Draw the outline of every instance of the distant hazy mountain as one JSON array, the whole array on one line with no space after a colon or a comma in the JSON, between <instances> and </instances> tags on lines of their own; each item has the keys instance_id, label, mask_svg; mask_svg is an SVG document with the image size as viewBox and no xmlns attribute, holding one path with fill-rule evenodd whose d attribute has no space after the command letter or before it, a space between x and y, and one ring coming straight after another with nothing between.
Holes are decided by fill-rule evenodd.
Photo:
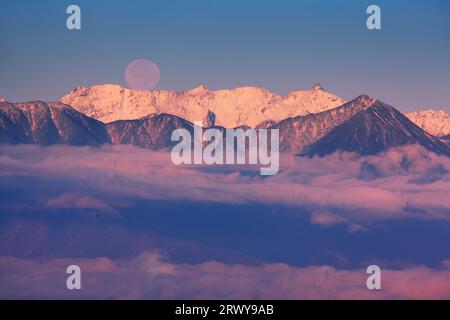
<instances>
[{"instance_id":1,"label":"distant hazy mountain","mask_svg":"<svg viewBox=\"0 0 450 320\"><path fill-rule=\"evenodd\" d=\"M191 122L207 120L214 114L215 124L230 128L245 125L254 127L266 120L278 121L290 117L320 112L342 105L345 101L338 97L323 90L323 88L317 83L311 90L295 91L285 96L278 95L259 87L240 87L230 90L208 90L204 85L191 90L179 92L161 91L144 91L130 90L117 85L98 85L90 87L79 87L61 98L62 102L72 106L79 111L89 116L104 122L109 122L119 120L139 119L145 116L156 113L164 113L176 115Z\"/></svg>"},{"instance_id":2,"label":"distant hazy mountain","mask_svg":"<svg viewBox=\"0 0 450 320\"><path fill-rule=\"evenodd\" d=\"M430 109L405 114L408 118L420 127L429 133L436 136L444 136L450 134L450 115L443 110L435 110Z\"/></svg>"},{"instance_id":3,"label":"distant hazy mountain","mask_svg":"<svg viewBox=\"0 0 450 320\"><path fill-rule=\"evenodd\" d=\"M12 103L4 102L0 103L0 142L13 144L24 143L34 143L42 145L60 144L79 145L90 145L94 146L103 144L110 143L109 135L103 123L86 116L67 105L60 103L47 103L39 101L25 103Z\"/></svg>"},{"instance_id":4,"label":"distant hazy mountain","mask_svg":"<svg viewBox=\"0 0 450 320\"><path fill-rule=\"evenodd\" d=\"M375 101L368 108L361 111L346 121L332 129L328 134L303 150L302 155L314 156L316 155L323 156L338 151L344 151L355 152L364 155L369 155L376 154L393 147L410 144L418 144L429 150L439 154L444 154L450 157L450 149L443 141L429 134L416 125L405 116L394 108L379 101Z\"/></svg>"}]
</instances>

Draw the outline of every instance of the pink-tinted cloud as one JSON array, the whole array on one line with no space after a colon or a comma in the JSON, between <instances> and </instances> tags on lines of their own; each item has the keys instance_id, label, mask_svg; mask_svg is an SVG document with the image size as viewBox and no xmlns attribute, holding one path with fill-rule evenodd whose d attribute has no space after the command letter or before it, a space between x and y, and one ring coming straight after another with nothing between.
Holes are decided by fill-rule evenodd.
<instances>
[{"instance_id":1,"label":"pink-tinted cloud","mask_svg":"<svg viewBox=\"0 0 450 320\"><path fill-rule=\"evenodd\" d=\"M334 214L326 212L313 212L311 216L311 222L315 224L324 225L330 225L343 223L345 221L341 216Z\"/></svg>"},{"instance_id":2,"label":"pink-tinted cloud","mask_svg":"<svg viewBox=\"0 0 450 320\"><path fill-rule=\"evenodd\" d=\"M312 212L333 212L334 222L344 223L358 227L369 221L383 219L397 219L412 218L449 220L450 216L450 174L450 159L427 152L416 146L393 149L379 156L361 157L353 154L339 153L323 158L308 159L289 156L281 158L281 173L265 179L258 175L259 169L252 167L219 167L214 170L205 166L173 166L168 152L155 152L129 146L105 146L101 148L57 146L45 148L34 146L2 146L0 150L0 186L3 179L14 177L38 177L42 179L65 181L67 185L73 187L69 194L77 194L76 198L63 193L52 194L41 202L51 206L65 201L76 207L112 208L119 210L121 205L110 201L116 198L162 200L185 200L224 203L247 203L280 204L308 209ZM312 222L319 223L328 217L312 216Z\"/></svg>"},{"instance_id":3,"label":"pink-tinted cloud","mask_svg":"<svg viewBox=\"0 0 450 320\"><path fill-rule=\"evenodd\" d=\"M286 264L242 265L229 265L212 261L199 264L174 264L166 262L156 253L146 253L130 260L113 260L105 258L87 259L56 259L43 262L6 257L0 258L0 298L60 298L69 299L90 298L137 299L141 298L154 299L450 299L450 261L444 261L440 270L419 266L395 270L382 269L382 291L371 291L367 289L365 269L339 270L329 266L294 267ZM68 291L65 286L65 268L72 263L80 266L82 271L82 291Z\"/></svg>"},{"instance_id":4,"label":"pink-tinted cloud","mask_svg":"<svg viewBox=\"0 0 450 320\"><path fill-rule=\"evenodd\" d=\"M67 208L90 209L96 209L102 211L115 213L115 209L103 201L87 195L82 195L75 193L70 192L66 192L54 197L50 198L46 200L44 206L50 208Z\"/></svg>"}]
</instances>

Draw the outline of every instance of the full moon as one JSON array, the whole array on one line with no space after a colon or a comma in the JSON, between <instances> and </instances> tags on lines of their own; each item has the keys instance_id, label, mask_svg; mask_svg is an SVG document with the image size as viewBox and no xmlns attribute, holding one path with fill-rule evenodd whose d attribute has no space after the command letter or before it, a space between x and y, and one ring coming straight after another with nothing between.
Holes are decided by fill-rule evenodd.
<instances>
[{"instance_id":1,"label":"full moon","mask_svg":"<svg viewBox=\"0 0 450 320\"><path fill-rule=\"evenodd\" d=\"M135 60L129 63L125 71L125 79L127 84L129 88L139 90L150 90L154 88L159 83L160 77L160 72L158 66L153 62L149 60L145 59L138 59L140 60Z\"/></svg>"}]
</instances>

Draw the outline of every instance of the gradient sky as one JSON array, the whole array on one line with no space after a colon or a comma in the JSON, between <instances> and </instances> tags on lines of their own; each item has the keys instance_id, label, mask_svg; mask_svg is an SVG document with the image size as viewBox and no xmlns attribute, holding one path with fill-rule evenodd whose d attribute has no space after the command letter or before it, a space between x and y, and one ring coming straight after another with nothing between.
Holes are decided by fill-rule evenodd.
<instances>
[{"instance_id":1,"label":"gradient sky","mask_svg":"<svg viewBox=\"0 0 450 320\"><path fill-rule=\"evenodd\" d=\"M142 58L150 59L159 65L162 79L156 89L185 90L203 83L211 89L231 88L244 85L258 85L283 95L293 90L309 88L318 80L326 89L348 100L364 92L378 98L404 111L433 107L450 111L450 1L438 0L343 1L207 0L177 1L73 0L21 1L3 0L0 4L0 95L11 101L22 101L35 99L55 100L79 85L87 86L104 83L118 83L125 86L124 71L130 61ZM82 11L82 31L70 31L66 29L66 7L71 4L78 4ZM382 10L382 31L369 31L366 27L366 9L369 4L378 4Z\"/></svg>"}]
</instances>

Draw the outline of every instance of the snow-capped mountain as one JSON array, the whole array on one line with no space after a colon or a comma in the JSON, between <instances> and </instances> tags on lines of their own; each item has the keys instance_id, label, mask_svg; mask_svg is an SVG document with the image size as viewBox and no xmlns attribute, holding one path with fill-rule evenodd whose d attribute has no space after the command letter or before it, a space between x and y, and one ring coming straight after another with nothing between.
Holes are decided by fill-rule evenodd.
<instances>
[{"instance_id":1,"label":"snow-capped mountain","mask_svg":"<svg viewBox=\"0 0 450 320\"><path fill-rule=\"evenodd\" d=\"M375 99L362 95L336 108L318 113L286 118L280 121L264 121L258 127L279 129L281 151L295 154L299 153L307 156L324 155L340 150L355 152L361 154L375 154L393 147L408 144L418 144L436 153L450 156L450 146L447 140L430 135L397 110ZM31 143L43 145L62 144L95 146L105 144L128 144L156 150L168 148L175 144L170 140L173 129L184 128L193 132L193 124L179 116L163 113L159 113L132 120L120 120L105 124L81 113L69 106L61 103L49 103L37 101L25 103L0 102L0 143L18 144ZM214 125L215 117L210 111L205 118L209 126L223 130L225 127Z\"/></svg>"},{"instance_id":2,"label":"snow-capped mountain","mask_svg":"<svg viewBox=\"0 0 450 320\"><path fill-rule=\"evenodd\" d=\"M78 145L82 146L87 145L95 146L110 143L110 137L103 123L86 116L67 105L60 103L48 103L39 101L24 103L12 103L4 102L0 103L0 143L18 144L27 143L33 143L43 145L61 144Z\"/></svg>"},{"instance_id":3,"label":"snow-capped mountain","mask_svg":"<svg viewBox=\"0 0 450 320\"><path fill-rule=\"evenodd\" d=\"M346 121L359 112L370 106L375 100L366 95L362 95L336 108L318 113L301 116L291 117L280 121L271 125L265 126L268 128L278 128L280 136L280 150L287 152L299 152L305 147L313 143L324 136L333 128Z\"/></svg>"},{"instance_id":4,"label":"snow-capped mountain","mask_svg":"<svg viewBox=\"0 0 450 320\"><path fill-rule=\"evenodd\" d=\"M355 152L362 155L370 155L377 154L392 147L411 144L417 144L433 152L450 156L450 148L444 141L426 132L415 124L399 111L388 105L376 100L368 108L364 109L346 121L332 129L328 134L314 143L308 146L303 150L302 155L313 156L317 155L322 156L338 151L342 151Z\"/></svg>"},{"instance_id":5,"label":"snow-capped mountain","mask_svg":"<svg viewBox=\"0 0 450 320\"><path fill-rule=\"evenodd\" d=\"M443 110L437 110L429 109L420 111L409 113L405 115L412 121L427 132L436 136L444 136L450 134L450 115Z\"/></svg>"},{"instance_id":6,"label":"snow-capped mountain","mask_svg":"<svg viewBox=\"0 0 450 320\"><path fill-rule=\"evenodd\" d=\"M316 84L311 90L295 91L285 96L272 93L260 87L240 87L230 90L209 90L204 86L200 86L191 90L179 92L163 91L140 91L127 89L117 85L98 85L90 87L78 87L60 99L62 102L89 116L106 123L119 120L139 119L150 114L161 113L173 114L191 122L211 119L212 115L215 120L215 124L230 128L245 125L254 127L263 122L269 120L278 121L290 117L315 113L334 108L343 104L344 100L324 90L320 84Z\"/></svg>"},{"instance_id":7,"label":"snow-capped mountain","mask_svg":"<svg viewBox=\"0 0 450 320\"><path fill-rule=\"evenodd\" d=\"M184 128L193 133L193 127L191 123L177 116L163 113L144 117L136 120L120 120L105 124L110 136L113 144L130 144L141 147L152 149L161 149L166 148L177 143L171 141L171 134L176 129Z\"/></svg>"},{"instance_id":8,"label":"snow-capped mountain","mask_svg":"<svg viewBox=\"0 0 450 320\"><path fill-rule=\"evenodd\" d=\"M317 141L335 127L371 105L375 100L371 98L363 95L339 107L316 114L310 114L303 116L289 117L278 122L274 121L266 121L260 124L257 128L279 129L280 137L280 148L282 152L295 153L300 152L305 147ZM192 123L173 115L165 114L156 114L135 120L122 120L116 121L106 124L112 143L117 144L131 144L152 149L160 149L165 148L174 144L170 139L171 133L174 129L180 128L184 128L191 132L193 131ZM208 127L214 127L220 130L224 130L223 126L215 126L212 118ZM244 126L238 126L245 128L249 128Z\"/></svg>"}]
</instances>

